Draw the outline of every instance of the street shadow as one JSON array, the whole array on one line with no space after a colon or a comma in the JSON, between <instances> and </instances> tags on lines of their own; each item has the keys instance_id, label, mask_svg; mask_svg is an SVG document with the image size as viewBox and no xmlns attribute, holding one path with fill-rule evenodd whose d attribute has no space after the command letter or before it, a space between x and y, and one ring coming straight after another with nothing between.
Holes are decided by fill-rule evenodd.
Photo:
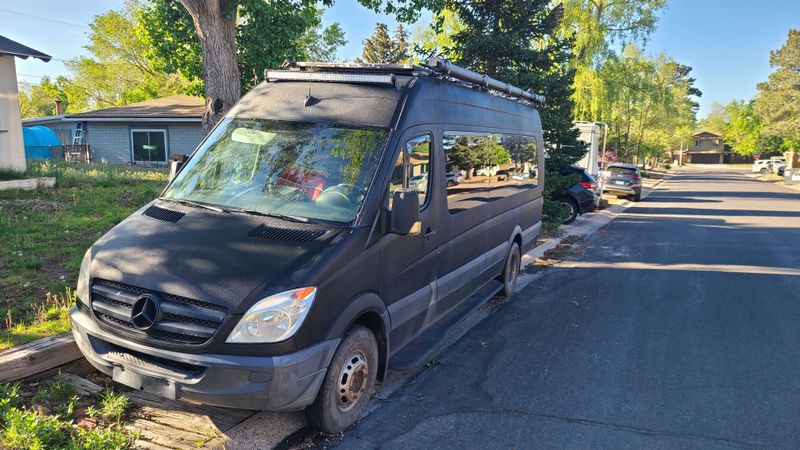
<instances>
[{"instance_id":1,"label":"street shadow","mask_svg":"<svg viewBox=\"0 0 800 450\"><path fill-rule=\"evenodd\" d=\"M697 199L697 198L678 196L652 196L647 198L647 203L720 203L723 201L721 200Z\"/></svg>"},{"instance_id":2,"label":"street shadow","mask_svg":"<svg viewBox=\"0 0 800 450\"><path fill-rule=\"evenodd\" d=\"M679 193L681 198L688 197L738 198L747 199L767 199L790 200L800 200L800 192L796 193L782 192L765 192L735 191L680 191ZM658 197L674 197L669 195L661 195ZM648 198L648 201L653 201L655 198Z\"/></svg>"},{"instance_id":3,"label":"street shadow","mask_svg":"<svg viewBox=\"0 0 800 450\"><path fill-rule=\"evenodd\" d=\"M626 214L639 215L676 215L699 216L719 216L742 217L758 216L771 217L800 217L800 211L753 210L719 209L688 208L676 207L660 208L638 207L630 207L625 212Z\"/></svg>"}]
</instances>

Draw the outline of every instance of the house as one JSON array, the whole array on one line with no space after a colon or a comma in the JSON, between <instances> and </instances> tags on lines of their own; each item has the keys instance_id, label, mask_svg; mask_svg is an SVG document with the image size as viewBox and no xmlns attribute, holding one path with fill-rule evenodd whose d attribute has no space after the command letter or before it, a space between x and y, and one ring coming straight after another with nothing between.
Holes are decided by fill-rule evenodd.
<instances>
[{"instance_id":1,"label":"house","mask_svg":"<svg viewBox=\"0 0 800 450\"><path fill-rule=\"evenodd\" d=\"M89 144L93 162L157 165L165 165L170 155L186 155L191 153L203 139L201 120L206 105L203 99L186 95L178 95L77 114L66 114L59 120L68 126L72 134L71 144Z\"/></svg>"},{"instance_id":2,"label":"house","mask_svg":"<svg viewBox=\"0 0 800 450\"><path fill-rule=\"evenodd\" d=\"M730 146L724 143L723 136L705 131L692 135L694 145L690 145L685 152L685 156L691 164L722 164L743 163L752 162L749 158L743 157L733 152Z\"/></svg>"},{"instance_id":3,"label":"house","mask_svg":"<svg viewBox=\"0 0 800 450\"><path fill-rule=\"evenodd\" d=\"M32 57L48 62L51 58L50 56L0 35L0 169L9 169L22 171L26 169L22 130L20 115L18 86L16 74L15 57L25 59Z\"/></svg>"}]
</instances>

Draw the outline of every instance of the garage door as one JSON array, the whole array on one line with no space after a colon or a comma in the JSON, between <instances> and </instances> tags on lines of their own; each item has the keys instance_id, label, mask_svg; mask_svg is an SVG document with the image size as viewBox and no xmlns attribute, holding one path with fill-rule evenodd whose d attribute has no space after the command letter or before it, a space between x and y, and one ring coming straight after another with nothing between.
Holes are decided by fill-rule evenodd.
<instances>
[{"instance_id":1,"label":"garage door","mask_svg":"<svg viewBox=\"0 0 800 450\"><path fill-rule=\"evenodd\" d=\"M701 164L720 164L720 155L716 154L692 154L690 163Z\"/></svg>"}]
</instances>

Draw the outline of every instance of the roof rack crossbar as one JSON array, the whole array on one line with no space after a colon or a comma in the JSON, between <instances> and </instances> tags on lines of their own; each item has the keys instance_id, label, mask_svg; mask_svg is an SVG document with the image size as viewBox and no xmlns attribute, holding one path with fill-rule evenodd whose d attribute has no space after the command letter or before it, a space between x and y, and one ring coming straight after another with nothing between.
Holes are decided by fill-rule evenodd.
<instances>
[{"instance_id":1,"label":"roof rack crossbar","mask_svg":"<svg viewBox=\"0 0 800 450\"><path fill-rule=\"evenodd\" d=\"M433 71L453 78L471 83L515 97L530 101L537 104L543 104L545 101L545 97L512 85L464 68L438 57L433 57L424 64Z\"/></svg>"}]
</instances>

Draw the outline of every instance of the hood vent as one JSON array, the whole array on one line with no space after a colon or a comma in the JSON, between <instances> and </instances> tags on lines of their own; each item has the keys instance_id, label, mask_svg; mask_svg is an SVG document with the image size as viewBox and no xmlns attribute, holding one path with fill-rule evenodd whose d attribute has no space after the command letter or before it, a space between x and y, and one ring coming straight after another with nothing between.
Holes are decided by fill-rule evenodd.
<instances>
[{"instance_id":1,"label":"hood vent","mask_svg":"<svg viewBox=\"0 0 800 450\"><path fill-rule=\"evenodd\" d=\"M248 236L257 238L281 241L294 242L300 242L311 241L318 238L326 232L322 230L312 230L279 228L267 226L262 224L248 233Z\"/></svg>"},{"instance_id":2,"label":"hood vent","mask_svg":"<svg viewBox=\"0 0 800 450\"><path fill-rule=\"evenodd\" d=\"M169 222L176 222L182 218L185 214L181 212L166 209L155 206L150 206L143 214L147 216L159 220Z\"/></svg>"}]
</instances>

